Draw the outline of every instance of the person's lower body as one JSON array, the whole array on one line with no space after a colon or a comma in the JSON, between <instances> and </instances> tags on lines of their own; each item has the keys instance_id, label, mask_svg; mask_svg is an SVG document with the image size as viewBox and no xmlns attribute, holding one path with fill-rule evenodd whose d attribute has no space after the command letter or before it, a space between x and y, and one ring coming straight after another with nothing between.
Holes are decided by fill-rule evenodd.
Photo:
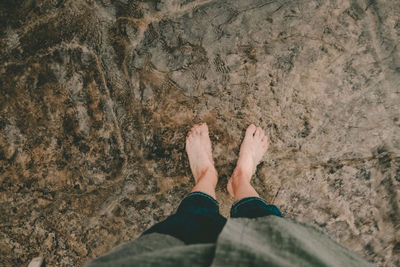
<instances>
[{"instance_id":1,"label":"person's lower body","mask_svg":"<svg viewBox=\"0 0 400 267\"><path fill-rule=\"evenodd\" d=\"M183 199L178 208L176 213L170 216L162 222L156 224L144 232L142 235L153 233L159 233L171 235L181 240L187 244L204 243L214 243L222 230L226 222L226 218L219 213L219 208L218 203L214 198L207 194L196 190ZM254 218L272 215L283 217L281 213L277 207L273 205L269 205L266 201L259 197L246 197L235 202L232 206L230 214L231 218Z\"/></svg>"},{"instance_id":2,"label":"person's lower body","mask_svg":"<svg viewBox=\"0 0 400 267\"><path fill-rule=\"evenodd\" d=\"M204 123L199 125L195 125L188 134L186 141L186 148L190 165L195 182L192 193L183 199L176 213L170 216L165 220L156 224L142 234L158 233L167 234L175 237L181 240L187 244L200 243L214 243L222 230L227 220L219 212L218 202L216 200L215 190L218 180L218 174L215 168L212 153L211 143L207 125ZM238 161L231 177L227 185L227 190L235 201L231 210L231 218L237 218L241 217L250 218L254 218L271 215L282 216L278 208L272 205L268 205L258 194L252 186L250 182L258 164L261 160L269 145L269 140L262 129L251 124L246 130L245 137L241 145Z\"/></svg>"}]
</instances>

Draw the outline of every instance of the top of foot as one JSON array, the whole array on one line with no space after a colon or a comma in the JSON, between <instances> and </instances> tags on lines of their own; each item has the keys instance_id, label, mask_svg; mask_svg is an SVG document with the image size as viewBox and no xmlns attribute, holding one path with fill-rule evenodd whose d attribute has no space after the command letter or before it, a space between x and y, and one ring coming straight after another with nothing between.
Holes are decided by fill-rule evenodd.
<instances>
[{"instance_id":1,"label":"top of foot","mask_svg":"<svg viewBox=\"0 0 400 267\"><path fill-rule=\"evenodd\" d=\"M191 169L196 182L197 183L198 179L206 172L209 170L215 170L212 154L211 142L209 136L208 127L206 123L194 125L191 130L190 130L186 139L186 149L188 156Z\"/></svg>"},{"instance_id":2,"label":"top of foot","mask_svg":"<svg viewBox=\"0 0 400 267\"><path fill-rule=\"evenodd\" d=\"M264 131L260 128L252 124L247 128L245 136L240 148L239 159L238 157L237 167L241 172L243 174L250 180L252 175L255 173L257 165L259 164L264 154L267 150L269 145L269 137L265 136Z\"/></svg>"}]
</instances>

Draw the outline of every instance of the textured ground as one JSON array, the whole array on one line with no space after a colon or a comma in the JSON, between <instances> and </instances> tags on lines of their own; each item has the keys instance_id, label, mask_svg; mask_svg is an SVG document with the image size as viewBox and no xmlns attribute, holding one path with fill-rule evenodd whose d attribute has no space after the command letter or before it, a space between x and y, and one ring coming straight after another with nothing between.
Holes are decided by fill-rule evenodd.
<instances>
[{"instance_id":1,"label":"textured ground","mask_svg":"<svg viewBox=\"0 0 400 267\"><path fill-rule=\"evenodd\" d=\"M227 179L233 170L240 143L247 125L254 122L264 128L272 140L270 149L254 180L255 187L266 200L279 206L286 216L309 223L325 231L337 240L376 264L390 266L400 266L400 85L400 6L397 0L319 0L315 1L253 0L209 0L139 1L81 0L13 1L0 1L0 266L25 266L32 257L42 254L49 265L76 265L105 252L115 245L135 238L146 228L170 214L193 185L184 148L185 135L193 123L204 121L209 125L216 163L220 176L217 195L224 215L228 214L231 201L225 189Z\"/></svg>"}]
</instances>

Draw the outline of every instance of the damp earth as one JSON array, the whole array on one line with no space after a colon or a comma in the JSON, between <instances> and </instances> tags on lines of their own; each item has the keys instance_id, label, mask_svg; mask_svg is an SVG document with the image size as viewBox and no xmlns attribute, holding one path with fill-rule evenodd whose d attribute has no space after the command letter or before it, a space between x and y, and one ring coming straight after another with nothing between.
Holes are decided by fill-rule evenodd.
<instances>
[{"instance_id":1,"label":"damp earth","mask_svg":"<svg viewBox=\"0 0 400 267\"><path fill-rule=\"evenodd\" d=\"M142 231L171 214L193 185L184 145L187 132L194 123L205 122L209 125L215 162L219 175L217 196L222 214L228 216L232 200L226 190L226 183L234 168L240 144L247 126L252 123L262 127L272 142L253 180L253 185L263 198L279 207L286 217L311 224L378 266L400 266L400 6L397 0L314 0L245 0L121 0L117 1L103 0L0 1L0 266L26 266L33 257L43 256L49 266L76 266L106 252L114 246L138 237Z\"/></svg>"}]
</instances>

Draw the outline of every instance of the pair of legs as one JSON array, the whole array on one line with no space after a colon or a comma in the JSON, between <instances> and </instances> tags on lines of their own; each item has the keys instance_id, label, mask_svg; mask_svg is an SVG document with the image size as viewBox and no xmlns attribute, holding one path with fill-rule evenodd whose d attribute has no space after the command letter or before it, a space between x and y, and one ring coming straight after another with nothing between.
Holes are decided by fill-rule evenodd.
<instances>
[{"instance_id":1,"label":"pair of legs","mask_svg":"<svg viewBox=\"0 0 400 267\"><path fill-rule=\"evenodd\" d=\"M218 181L218 173L214 166L211 144L207 125L204 123L193 126L186 139L186 149L188 156L192 173L195 180L195 185L190 193L181 203L176 213L170 216L165 220L151 227L144 234L154 233L154 232L172 235L188 244L215 242L218 236L226 222L226 218L219 214L218 202L216 200L215 188ZM272 205L268 205L257 193L250 183L252 175L255 173L257 166L268 147L269 141L262 129L251 124L247 129L244 139L241 145L238 161L230 180L227 185L227 190L233 198L235 202L232 207L231 212L231 218L240 217L253 218L270 215L282 216L278 208Z\"/></svg>"},{"instance_id":2,"label":"pair of legs","mask_svg":"<svg viewBox=\"0 0 400 267\"><path fill-rule=\"evenodd\" d=\"M236 201L246 197L260 197L250 183L252 175L254 174L257 166L268 147L269 143L268 137L264 133L262 129L257 127L252 124L247 128L244 140L241 145L238 161L232 176L227 185L227 190ZM199 191L203 192L211 196L216 199L215 189L218 179L218 174L215 168L212 155L211 142L209 136L207 125L204 123L199 125L195 125L188 134L186 141L186 148L189 159L190 165L196 184L191 192Z\"/></svg>"}]
</instances>

